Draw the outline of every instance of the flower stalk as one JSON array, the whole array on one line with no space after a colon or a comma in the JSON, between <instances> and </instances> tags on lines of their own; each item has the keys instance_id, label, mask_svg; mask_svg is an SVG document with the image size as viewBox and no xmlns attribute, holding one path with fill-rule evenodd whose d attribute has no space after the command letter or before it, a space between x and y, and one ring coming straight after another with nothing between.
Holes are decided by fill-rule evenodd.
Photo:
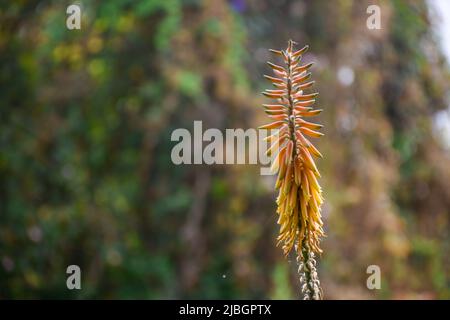
<instances>
[{"instance_id":1,"label":"flower stalk","mask_svg":"<svg viewBox=\"0 0 450 320\"><path fill-rule=\"evenodd\" d=\"M277 211L280 230L277 240L282 246L285 255L289 254L295 246L299 266L300 282L305 299L322 299L322 294L316 268L315 253L321 253L320 240L324 235L320 209L323 202L322 191L318 181L320 174L315 164L313 157L323 157L306 136L315 138L324 135L318 131L322 125L304 120L306 118L313 117L319 114L322 110L313 108L317 94L305 92L314 85L314 81L310 81L311 73L308 71L313 64L300 65L300 61L308 46L298 50L294 50L295 43L291 39L286 50L269 50L282 59L284 66L268 62L275 76L264 75L273 85L276 89L269 89L263 92L265 96L276 101L276 103L263 105L266 112L273 122L263 126L259 129L277 129L276 133L266 139L272 144L268 151L268 156L278 151L271 169L278 174L275 186L279 193L277 199Z\"/></svg>"}]
</instances>

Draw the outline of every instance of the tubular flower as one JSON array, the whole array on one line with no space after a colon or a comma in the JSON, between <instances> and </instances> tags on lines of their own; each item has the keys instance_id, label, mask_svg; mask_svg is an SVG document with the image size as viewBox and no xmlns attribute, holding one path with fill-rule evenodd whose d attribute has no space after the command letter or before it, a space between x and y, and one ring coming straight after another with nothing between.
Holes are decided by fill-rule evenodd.
<instances>
[{"instance_id":1,"label":"tubular flower","mask_svg":"<svg viewBox=\"0 0 450 320\"><path fill-rule=\"evenodd\" d=\"M323 252L319 246L320 240L324 235L320 209L323 202L322 192L318 182L320 175L313 158L323 156L306 137L319 137L324 135L318 131L322 125L305 120L319 114L322 110L313 109L317 93L309 93L305 91L313 86L314 81L310 81L311 74L309 70L313 63L301 65L302 54L307 50L308 46L296 51L294 49L294 43L291 39L286 50L269 50L284 61L283 66L268 62L269 66L273 69L274 76L264 75L276 88L267 90L262 93L267 97L275 100L274 104L264 104L265 111L273 121L259 129L277 129L276 133L267 138L272 145L267 151L269 155L277 153L271 169L278 174L275 187L279 192L277 203L278 222L280 229L277 243L281 245L286 256L295 248L301 276L302 290L305 294L305 298L316 299L321 297L320 285L315 268L314 254Z\"/></svg>"}]
</instances>

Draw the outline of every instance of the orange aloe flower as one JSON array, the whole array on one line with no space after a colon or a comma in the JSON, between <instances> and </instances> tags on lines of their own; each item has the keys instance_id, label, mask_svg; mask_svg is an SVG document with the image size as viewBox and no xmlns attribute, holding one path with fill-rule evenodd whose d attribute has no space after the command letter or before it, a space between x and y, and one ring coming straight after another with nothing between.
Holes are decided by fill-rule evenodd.
<instances>
[{"instance_id":1,"label":"orange aloe flower","mask_svg":"<svg viewBox=\"0 0 450 320\"><path fill-rule=\"evenodd\" d=\"M269 66L273 69L274 76L264 75L276 88L266 90L263 94L267 97L275 100L275 104L264 104L265 111L273 122L263 126L259 129L278 129L277 133L267 138L272 145L268 150L268 155L278 151L271 169L279 174L275 186L279 192L277 203L278 222L280 229L277 243L282 245L285 255L289 254L295 246L300 267L299 271L301 275L302 289L308 299L321 299L321 291L315 268L314 253L321 253L320 245L320 239L324 236L323 225L320 212L323 201L322 192L318 179L320 175L313 157L323 157L306 136L316 138L324 135L318 131L322 125L305 120L318 114L323 110L313 109L317 93L308 93L304 91L313 87L314 81L310 81L311 74L309 70L313 63L300 65L302 54L307 50L308 46L296 51L294 49L294 43L291 39L286 50L269 50L284 60L284 66L268 62Z\"/></svg>"}]
</instances>

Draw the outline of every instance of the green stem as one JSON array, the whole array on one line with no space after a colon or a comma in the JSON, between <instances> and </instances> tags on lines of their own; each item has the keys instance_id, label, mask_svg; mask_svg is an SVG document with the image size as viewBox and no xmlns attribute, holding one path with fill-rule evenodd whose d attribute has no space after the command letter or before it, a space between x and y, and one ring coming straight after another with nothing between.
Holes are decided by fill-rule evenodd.
<instances>
[{"instance_id":1,"label":"green stem","mask_svg":"<svg viewBox=\"0 0 450 320\"><path fill-rule=\"evenodd\" d=\"M300 278L301 291L304 295L304 300L322 300L322 291L319 280L316 267L316 262L313 251L312 253L307 242L307 238L304 238L300 247L297 246L297 261L299 266L298 271Z\"/></svg>"}]
</instances>

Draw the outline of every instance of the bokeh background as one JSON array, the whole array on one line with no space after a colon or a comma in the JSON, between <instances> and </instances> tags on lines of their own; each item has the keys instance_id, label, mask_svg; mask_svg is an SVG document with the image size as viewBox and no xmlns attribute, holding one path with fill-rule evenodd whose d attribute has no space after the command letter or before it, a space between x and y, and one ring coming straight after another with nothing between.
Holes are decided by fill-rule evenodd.
<instances>
[{"instance_id":1,"label":"bokeh background","mask_svg":"<svg viewBox=\"0 0 450 320\"><path fill-rule=\"evenodd\" d=\"M273 179L260 176L258 165L172 165L170 133L177 128L192 128L193 120L203 120L203 128L254 128L266 122L260 93L268 84L261 75L270 72L264 62L271 58L267 48L284 49L289 38L311 47L304 60L317 62L312 71L317 84L325 136L316 142L325 157L318 161L326 201L323 209L326 231L319 273L327 299L450 299L449 247L450 185L449 111L450 73L435 31L440 17L428 2L416 0L375 1L195 0L35 1L17 0L0 4L0 298L122 298L126 299L185 298L256 298L295 299L300 296L294 258L284 258L281 249L275 247L277 232ZM66 29L66 7L75 2L82 6L82 29L71 31ZM66 289L66 267L72 263L82 267L82 291ZM366 267L375 263L381 267L382 290L366 289ZM381 6L382 30L369 30L366 26L368 4Z\"/></svg>"}]
</instances>

